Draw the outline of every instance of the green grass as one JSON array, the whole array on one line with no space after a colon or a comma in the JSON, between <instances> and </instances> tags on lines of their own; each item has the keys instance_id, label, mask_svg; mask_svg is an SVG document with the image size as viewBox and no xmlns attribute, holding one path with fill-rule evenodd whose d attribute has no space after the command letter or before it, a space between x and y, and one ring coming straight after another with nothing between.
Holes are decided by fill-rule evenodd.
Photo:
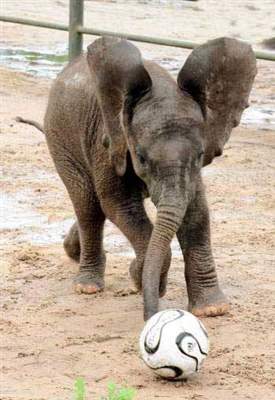
<instances>
[{"instance_id":1,"label":"green grass","mask_svg":"<svg viewBox=\"0 0 275 400\"><path fill-rule=\"evenodd\" d=\"M118 388L117 385L111 382L111 383L108 384L108 392L107 397L105 396L101 397L101 399L99 400L133 400L136 393L136 391L132 388Z\"/></svg>"},{"instance_id":2,"label":"green grass","mask_svg":"<svg viewBox=\"0 0 275 400\"><path fill-rule=\"evenodd\" d=\"M77 378L74 385L75 392L74 395L74 400L85 400L85 392L86 394L85 382L83 378Z\"/></svg>"},{"instance_id":3,"label":"green grass","mask_svg":"<svg viewBox=\"0 0 275 400\"><path fill-rule=\"evenodd\" d=\"M103 396L100 397L100 400L134 400L135 394L136 396L136 391L132 388L122 387L118 387L115 383L111 382L110 382L107 387L107 395ZM74 389L75 389L74 396L74 400L89 400L87 399L86 398L86 386L85 381L81 378L77 378L75 382ZM93 399L88 399L91 400Z\"/></svg>"}]
</instances>

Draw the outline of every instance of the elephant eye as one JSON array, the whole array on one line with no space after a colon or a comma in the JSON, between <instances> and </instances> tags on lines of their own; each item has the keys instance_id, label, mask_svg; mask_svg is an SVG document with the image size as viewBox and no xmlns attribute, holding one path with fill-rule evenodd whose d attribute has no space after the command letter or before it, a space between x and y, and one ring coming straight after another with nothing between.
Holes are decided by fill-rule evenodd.
<instances>
[{"instance_id":1,"label":"elephant eye","mask_svg":"<svg viewBox=\"0 0 275 400\"><path fill-rule=\"evenodd\" d=\"M144 165L146 162L146 161L143 155L139 153L137 153L138 161L139 159L140 164Z\"/></svg>"},{"instance_id":2,"label":"elephant eye","mask_svg":"<svg viewBox=\"0 0 275 400\"><path fill-rule=\"evenodd\" d=\"M144 165L146 163L146 159L144 155L142 150L141 150L139 146L137 146L136 151L137 157L140 164Z\"/></svg>"}]
</instances>

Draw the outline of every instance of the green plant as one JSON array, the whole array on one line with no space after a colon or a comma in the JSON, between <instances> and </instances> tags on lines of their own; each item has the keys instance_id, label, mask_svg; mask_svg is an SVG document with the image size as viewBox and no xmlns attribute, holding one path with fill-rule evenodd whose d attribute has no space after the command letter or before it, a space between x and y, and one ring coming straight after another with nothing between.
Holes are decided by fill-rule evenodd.
<instances>
[{"instance_id":1,"label":"green plant","mask_svg":"<svg viewBox=\"0 0 275 400\"><path fill-rule=\"evenodd\" d=\"M83 378L77 378L75 382L74 388L75 390L74 396L75 394L74 400L85 400L85 393L86 391L85 386L85 382Z\"/></svg>"},{"instance_id":2,"label":"green plant","mask_svg":"<svg viewBox=\"0 0 275 400\"><path fill-rule=\"evenodd\" d=\"M110 382L107 387L108 392L107 396L104 396L99 399L102 400L133 400L136 394L136 391L132 388L122 387L118 387L115 383L111 382ZM85 382L83 378L77 378L74 385L74 400L85 400L86 388L86 386Z\"/></svg>"},{"instance_id":3,"label":"green plant","mask_svg":"<svg viewBox=\"0 0 275 400\"><path fill-rule=\"evenodd\" d=\"M136 391L132 388L121 388L117 387L117 385L111 382L108 385L108 393L107 397L101 397L101 400L133 400L136 393Z\"/></svg>"}]
</instances>

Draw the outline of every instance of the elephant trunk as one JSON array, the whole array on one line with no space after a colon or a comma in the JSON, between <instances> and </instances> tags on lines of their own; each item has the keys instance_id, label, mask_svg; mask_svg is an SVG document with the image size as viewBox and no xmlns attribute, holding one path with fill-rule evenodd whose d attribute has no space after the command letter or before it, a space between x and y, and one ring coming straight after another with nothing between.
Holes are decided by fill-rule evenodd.
<instances>
[{"instance_id":1,"label":"elephant trunk","mask_svg":"<svg viewBox=\"0 0 275 400\"><path fill-rule=\"evenodd\" d=\"M178 230L181 224L187 208L187 199L184 199L182 195L177 197L176 193L171 199L171 195L166 197L164 192L158 204L157 219L150 240L147 251L143 271L143 282L142 282L144 302L144 319L147 320L158 311L158 305L159 293L161 270L171 242L174 236Z\"/></svg>"}]
</instances>

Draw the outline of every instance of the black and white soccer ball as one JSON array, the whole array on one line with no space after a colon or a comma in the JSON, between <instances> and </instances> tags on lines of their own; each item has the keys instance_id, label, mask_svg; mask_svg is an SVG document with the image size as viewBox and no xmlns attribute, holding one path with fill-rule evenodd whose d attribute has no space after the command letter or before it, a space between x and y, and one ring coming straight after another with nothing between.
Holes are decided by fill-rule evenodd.
<instances>
[{"instance_id":1,"label":"black and white soccer ball","mask_svg":"<svg viewBox=\"0 0 275 400\"><path fill-rule=\"evenodd\" d=\"M154 371L158 375L167 379L174 380L184 379L199 371L205 358L208 354L209 344L207 331L199 319L187 311L175 309L169 309L157 313L150 318L146 323L140 335L140 349L141 355L146 365Z\"/></svg>"}]
</instances>

